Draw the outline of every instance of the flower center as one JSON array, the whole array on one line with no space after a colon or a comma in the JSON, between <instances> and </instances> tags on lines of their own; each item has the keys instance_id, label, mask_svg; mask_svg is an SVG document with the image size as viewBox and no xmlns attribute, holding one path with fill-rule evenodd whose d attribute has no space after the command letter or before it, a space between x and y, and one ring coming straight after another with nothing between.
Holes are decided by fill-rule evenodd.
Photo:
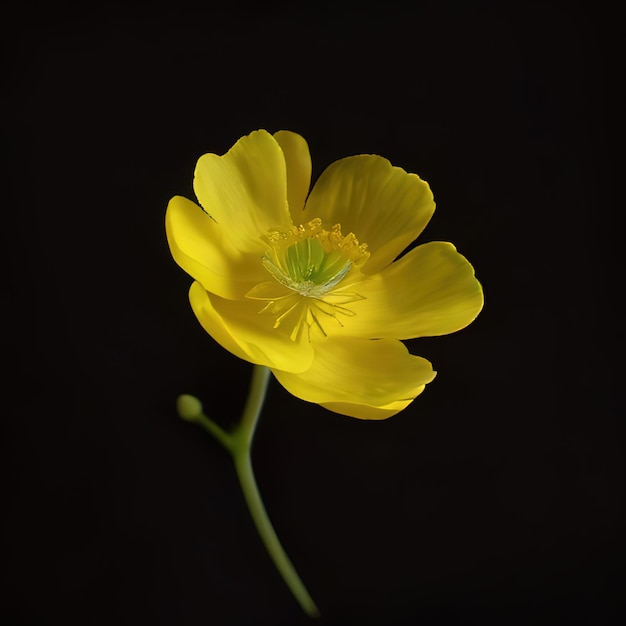
<instances>
[{"instance_id":1,"label":"flower center","mask_svg":"<svg viewBox=\"0 0 626 626\"><path fill-rule=\"evenodd\" d=\"M329 230L323 228L321 220L317 218L306 224L284 230L270 232L266 238L268 247L262 259L262 264L274 280L259 284L247 294L249 298L268 302L260 312L276 316L274 327L290 324L290 338L295 341L300 339L306 328L309 341L311 337L311 328L316 327L323 335L327 335L322 325L322 319L332 318L343 327L338 315L354 315L344 304L363 299L358 294L347 292L341 284L352 270L360 268L369 256L366 244L360 244L353 233L343 236L340 225L335 225Z\"/></svg>"},{"instance_id":2,"label":"flower center","mask_svg":"<svg viewBox=\"0 0 626 626\"><path fill-rule=\"evenodd\" d=\"M271 248L264 256L262 262L267 271L281 284L303 296L321 297L339 283L346 275L352 267L352 261L342 255L341 250L332 250L326 252L319 238L305 238L285 248L277 247Z\"/></svg>"}]
</instances>

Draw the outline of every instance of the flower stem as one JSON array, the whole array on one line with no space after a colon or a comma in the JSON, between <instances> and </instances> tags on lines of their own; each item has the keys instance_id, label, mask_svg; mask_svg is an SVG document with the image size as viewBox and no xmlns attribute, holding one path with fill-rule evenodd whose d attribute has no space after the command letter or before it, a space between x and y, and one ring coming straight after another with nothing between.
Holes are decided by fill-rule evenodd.
<instances>
[{"instance_id":1,"label":"flower stem","mask_svg":"<svg viewBox=\"0 0 626 626\"><path fill-rule=\"evenodd\" d=\"M179 398L179 414L185 419L196 422L213 436L230 452L245 500L254 523L265 546L276 567L295 598L305 613L311 617L319 617L319 611L282 546L272 525L260 495L251 463L251 447L255 431L264 401L271 373L267 367L255 365L247 401L239 423L232 432L228 433L202 413L201 406L198 401L198 410L192 417L188 414L183 416Z\"/></svg>"},{"instance_id":2,"label":"flower stem","mask_svg":"<svg viewBox=\"0 0 626 626\"><path fill-rule=\"evenodd\" d=\"M242 490L251 515L260 536L277 569L300 606L311 617L319 617L319 611L282 546L268 516L260 495L253 472L249 454L234 457L235 466Z\"/></svg>"}]
</instances>

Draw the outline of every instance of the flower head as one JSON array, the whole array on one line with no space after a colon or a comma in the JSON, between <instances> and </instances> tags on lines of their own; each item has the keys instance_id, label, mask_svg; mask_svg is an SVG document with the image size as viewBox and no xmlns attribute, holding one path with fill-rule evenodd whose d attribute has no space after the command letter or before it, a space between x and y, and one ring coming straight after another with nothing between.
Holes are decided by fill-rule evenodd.
<instances>
[{"instance_id":1,"label":"flower head","mask_svg":"<svg viewBox=\"0 0 626 626\"><path fill-rule=\"evenodd\" d=\"M344 158L327 167L310 192L311 162L308 147L302 136L285 130L273 134L260 129L240 139L225 155L205 154L197 161L193 186L200 206L178 195L171 199L166 214L166 231L173 258L195 280L190 289L191 307L204 329L221 345L239 358L270 368L278 380L291 394L339 413L365 419L385 419L406 407L436 375L429 361L410 354L400 340L453 333L471 323L483 307L483 294L470 263L448 242L431 242L420 245L398 258L423 230L436 208L428 183L375 155L361 155Z\"/></svg>"}]
</instances>

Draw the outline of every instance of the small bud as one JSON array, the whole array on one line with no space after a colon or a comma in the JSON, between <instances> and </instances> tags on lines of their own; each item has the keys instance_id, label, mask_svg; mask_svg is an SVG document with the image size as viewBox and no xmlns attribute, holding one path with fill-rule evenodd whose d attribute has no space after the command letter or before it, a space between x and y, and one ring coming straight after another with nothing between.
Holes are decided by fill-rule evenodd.
<instances>
[{"instance_id":1,"label":"small bud","mask_svg":"<svg viewBox=\"0 0 626 626\"><path fill-rule=\"evenodd\" d=\"M178 397L177 402L177 410L180 417L187 421L194 421L202 415L203 409L201 402L195 397L191 395L183 394Z\"/></svg>"}]
</instances>

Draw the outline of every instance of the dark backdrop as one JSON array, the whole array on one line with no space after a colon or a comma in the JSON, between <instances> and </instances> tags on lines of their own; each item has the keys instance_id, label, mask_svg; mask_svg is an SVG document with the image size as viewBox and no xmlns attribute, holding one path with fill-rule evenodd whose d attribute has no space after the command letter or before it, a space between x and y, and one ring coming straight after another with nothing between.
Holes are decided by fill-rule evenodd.
<instances>
[{"instance_id":1,"label":"dark backdrop","mask_svg":"<svg viewBox=\"0 0 626 626\"><path fill-rule=\"evenodd\" d=\"M486 307L474 325L452 336L410 342L411 351L431 359L440 375L406 411L387 421L369 424L298 401L273 382L257 435L253 459L262 493L275 527L329 625L476 624L613 625L624 615L624 404L616 358L624 329L616 302L623 285L617 259L616 120L619 79L615 19L597 3L503 2L326 3L219 6L207 0L203 7L118 4L26 4L3 10L5 183L3 187L2 468L2 623L21 625L295 625L308 623L269 561L246 512L228 456L206 434L176 418L174 400L183 391L198 394L223 425L235 418L243 402L251 367L222 350L200 329L186 301L190 279L170 259L163 226L166 203L173 194L190 196L194 162L204 152L223 153L241 136L257 128L295 130L308 138L316 176L332 161L352 153L378 153L431 182L439 208L420 241L451 240L472 262L485 289Z\"/></svg>"}]
</instances>

